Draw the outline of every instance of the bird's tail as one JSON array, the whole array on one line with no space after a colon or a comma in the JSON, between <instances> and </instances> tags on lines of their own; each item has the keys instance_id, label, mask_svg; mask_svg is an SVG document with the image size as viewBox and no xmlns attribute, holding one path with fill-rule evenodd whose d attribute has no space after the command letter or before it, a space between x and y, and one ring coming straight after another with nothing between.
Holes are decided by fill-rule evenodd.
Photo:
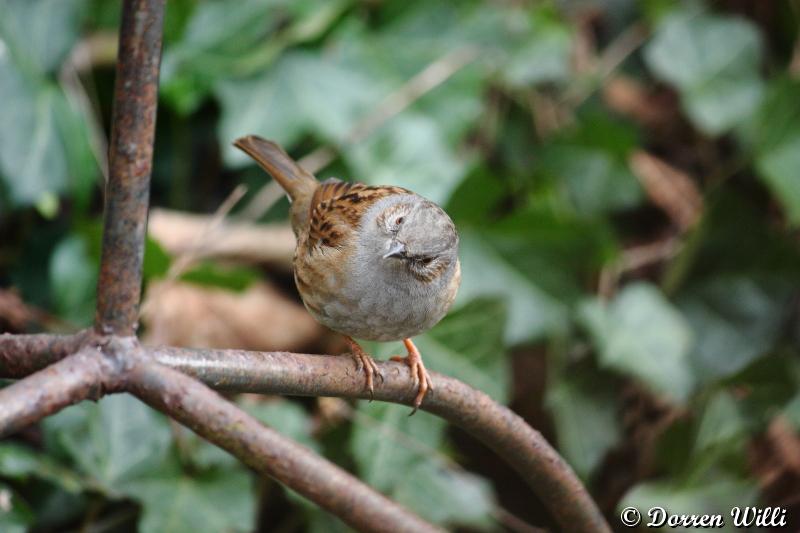
<instances>
[{"instance_id":1,"label":"bird's tail","mask_svg":"<svg viewBox=\"0 0 800 533\"><path fill-rule=\"evenodd\" d=\"M303 200L310 198L319 183L312 174L302 168L276 143L254 135L249 135L235 140L234 145L246 153L274 178L286 192L292 201Z\"/></svg>"}]
</instances>

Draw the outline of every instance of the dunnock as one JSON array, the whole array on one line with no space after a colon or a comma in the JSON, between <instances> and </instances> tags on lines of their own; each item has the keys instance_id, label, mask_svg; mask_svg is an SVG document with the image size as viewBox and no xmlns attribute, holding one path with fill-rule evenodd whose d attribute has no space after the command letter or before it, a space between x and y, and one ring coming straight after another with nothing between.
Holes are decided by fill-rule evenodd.
<instances>
[{"instance_id":1,"label":"dunnock","mask_svg":"<svg viewBox=\"0 0 800 533\"><path fill-rule=\"evenodd\" d=\"M458 234L449 216L436 204L406 189L392 186L370 186L330 179L320 182L311 174L300 167L279 145L256 136L246 136L233 143L250 156L282 186L292 202L290 216L297 243L293 262L295 282L306 308L320 323L344 335L360 370L366 373L366 387L372 396L374 376L380 374L374 361L353 338L380 341L403 340L407 351L406 358L392 357L407 364L418 391L414 401L414 414L431 386L430 377L411 338L433 327L446 313L455 299L461 276L458 255Z\"/></svg>"}]
</instances>

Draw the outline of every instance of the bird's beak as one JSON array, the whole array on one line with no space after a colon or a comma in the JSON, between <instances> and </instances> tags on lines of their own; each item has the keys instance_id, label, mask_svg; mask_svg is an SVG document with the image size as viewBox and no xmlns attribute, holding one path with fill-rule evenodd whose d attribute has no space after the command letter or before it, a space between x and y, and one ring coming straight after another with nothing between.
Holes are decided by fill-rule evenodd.
<instances>
[{"instance_id":1,"label":"bird's beak","mask_svg":"<svg viewBox=\"0 0 800 533\"><path fill-rule=\"evenodd\" d=\"M393 241L387 253L382 257L385 259L392 257L399 257L405 254L406 250L405 244L398 241Z\"/></svg>"}]
</instances>

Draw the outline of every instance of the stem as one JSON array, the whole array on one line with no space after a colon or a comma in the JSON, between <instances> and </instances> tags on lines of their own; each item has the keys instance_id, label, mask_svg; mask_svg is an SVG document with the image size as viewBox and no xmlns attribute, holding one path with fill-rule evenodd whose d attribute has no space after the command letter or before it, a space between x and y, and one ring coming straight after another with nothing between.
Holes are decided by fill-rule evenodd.
<instances>
[{"instance_id":1,"label":"stem","mask_svg":"<svg viewBox=\"0 0 800 533\"><path fill-rule=\"evenodd\" d=\"M95 327L98 333L131 336L135 333L140 298L144 244L149 197L149 189L155 128L164 0L126 0L123 5L116 78L109 161L109 179L106 185L103 242L98 288Z\"/></svg>"}]
</instances>

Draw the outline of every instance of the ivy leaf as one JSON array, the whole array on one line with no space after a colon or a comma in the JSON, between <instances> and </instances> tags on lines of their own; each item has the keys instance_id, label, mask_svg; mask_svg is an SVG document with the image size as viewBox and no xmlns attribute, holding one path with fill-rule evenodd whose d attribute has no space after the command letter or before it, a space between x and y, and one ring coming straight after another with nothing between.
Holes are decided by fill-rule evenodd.
<instances>
[{"instance_id":1,"label":"ivy leaf","mask_svg":"<svg viewBox=\"0 0 800 533\"><path fill-rule=\"evenodd\" d=\"M229 145L234 139L247 134L257 134L290 147L302 134L312 132L337 142L363 117L380 96L363 73L345 67L331 59L307 52L293 51L285 54L266 72L252 79L220 83L217 90L223 110L220 133L225 159L231 165L241 166L249 161L246 155Z\"/></svg>"},{"instance_id":2,"label":"ivy leaf","mask_svg":"<svg viewBox=\"0 0 800 533\"><path fill-rule=\"evenodd\" d=\"M60 315L77 324L86 325L90 324L94 316L95 293L97 284L97 265L90 256L88 244L81 236L71 235L60 242L53 252L50 261L50 282L55 306Z\"/></svg>"},{"instance_id":3,"label":"ivy leaf","mask_svg":"<svg viewBox=\"0 0 800 533\"><path fill-rule=\"evenodd\" d=\"M237 532L253 531L255 524L255 502L251 477L243 468L213 470L190 477L178 474L141 478L128 485L128 491L143 504L143 511L139 524L139 530L144 533L157 533L167 531L190 531L198 533Z\"/></svg>"},{"instance_id":4,"label":"ivy leaf","mask_svg":"<svg viewBox=\"0 0 800 533\"><path fill-rule=\"evenodd\" d=\"M541 157L539 170L561 189L561 193L580 215L589 217L600 215L607 212L636 206L641 197L641 190L635 177L628 168L604 149L564 145L544 146Z\"/></svg>"},{"instance_id":5,"label":"ivy leaf","mask_svg":"<svg viewBox=\"0 0 800 533\"><path fill-rule=\"evenodd\" d=\"M26 503L17 492L4 483L0 483L0 502L4 503L0 507L0 529L5 533L26 533L34 522L34 514Z\"/></svg>"},{"instance_id":6,"label":"ivy leaf","mask_svg":"<svg viewBox=\"0 0 800 533\"><path fill-rule=\"evenodd\" d=\"M617 416L618 410L615 398L616 391L612 383L597 374L597 370L586 371L578 369L573 369L559 377L547 391L547 405L552 411L558 439L558 447L563 456L581 478L588 479L608 451L619 441L621 430Z\"/></svg>"},{"instance_id":7,"label":"ivy leaf","mask_svg":"<svg viewBox=\"0 0 800 533\"><path fill-rule=\"evenodd\" d=\"M4 119L0 123L0 173L3 177L13 205L33 205L48 194L59 194L67 188L68 180L67 174L68 166L65 152L56 125L56 100L63 97L53 88L28 79L11 63L8 54L1 54L0 59L0 91L4 96L0 104Z\"/></svg>"},{"instance_id":8,"label":"ivy leaf","mask_svg":"<svg viewBox=\"0 0 800 533\"><path fill-rule=\"evenodd\" d=\"M362 403L359 406L351 441L351 449L362 479L427 519L439 524L479 526L491 523L490 512L493 507L494 496L487 482L479 477L456 470L448 464L449 460L438 451L443 442L445 421L422 412L409 418L407 407L389 404Z\"/></svg>"},{"instance_id":9,"label":"ivy leaf","mask_svg":"<svg viewBox=\"0 0 800 533\"><path fill-rule=\"evenodd\" d=\"M503 334L507 316L505 304L499 299L480 298L471 301L447 315L440 323L427 333L414 340L432 369L457 378L484 392L499 402L505 402L509 394L510 379L503 341Z\"/></svg>"},{"instance_id":10,"label":"ivy leaf","mask_svg":"<svg viewBox=\"0 0 800 533\"><path fill-rule=\"evenodd\" d=\"M70 103L64 93L51 78L52 71L59 65L77 38L80 20L85 4L84 0L0 0L0 10L4 15L0 21L0 91L3 95L0 106L0 177L8 191L11 206L50 205L50 216L55 198L71 185L79 205L85 205L87 193L97 174L97 167L91 155L86 121Z\"/></svg>"},{"instance_id":11,"label":"ivy leaf","mask_svg":"<svg viewBox=\"0 0 800 533\"><path fill-rule=\"evenodd\" d=\"M199 532L236 531L252 531L255 514L255 503L249 473L237 463L228 463L221 469L215 461L198 462L202 469L191 476L184 472L172 448L172 434L164 417L129 395L105 396L96 404L81 403L44 420L45 440L49 453L72 463L91 486L104 492L112 498L130 497L142 503L143 513L139 528L146 533L188 528Z\"/></svg>"},{"instance_id":12,"label":"ivy leaf","mask_svg":"<svg viewBox=\"0 0 800 533\"><path fill-rule=\"evenodd\" d=\"M409 471L416 463L425 461L430 453L438 449L443 439L445 422L439 418L424 412L420 412L409 418L409 407L383 403L367 403L361 402L358 407L359 416L356 420L351 439L351 449L363 481L383 492L391 492L397 484L397 473ZM414 444L404 441L405 434L411 440Z\"/></svg>"},{"instance_id":13,"label":"ivy leaf","mask_svg":"<svg viewBox=\"0 0 800 533\"><path fill-rule=\"evenodd\" d=\"M251 268L243 267L222 267L210 261L203 261L198 264L180 276L181 280L203 286L224 288L236 292L243 292L254 283L258 280L259 276L258 272Z\"/></svg>"},{"instance_id":14,"label":"ivy leaf","mask_svg":"<svg viewBox=\"0 0 800 533\"><path fill-rule=\"evenodd\" d=\"M795 225L800 225L800 180L798 180L795 172L800 162L800 127L797 133L776 147L769 150L760 157L757 164L761 175L786 210L790 222Z\"/></svg>"},{"instance_id":15,"label":"ivy leaf","mask_svg":"<svg viewBox=\"0 0 800 533\"><path fill-rule=\"evenodd\" d=\"M512 48L506 63L502 68L503 78L513 86L523 86L547 82L564 82L570 74L570 56L572 44L572 31L560 19L556 11L550 6L534 6L526 20L524 16L520 18L528 23L525 33L527 37L522 43Z\"/></svg>"},{"instance_id":16,"label":"ivy leaf","mask_svg":"<svg viewBox=\"0 0 800 533\"><path fill-rule=\"evenodd\" d=\"M655 287L641 282L628 285L609 303L603 303L597 300L589 300L580 307L578 316L579 320L589 332L598 354L601 365L638 378L660 393L674 400L684 401L695 386L690 366L689 354L692 344L692 332L684 317L673 307Z\"/></svg>"},{"instance_id":17,"label":"ivy leaf","mask_svg":"<svg viewBox=\"0 0 800 533\"><path fill-rule=\"evenodd\" d=\"M83 479L71 470L59 464L47 455L36 451L30 448L14 443L2 443L0 447L0 475L7 478L22 481L26 481L33 478L49 481L66 491L72 493L78 493L87 487Z\"/></svg>"},{"instance_id":18,"label":"ivy leaf","mask_svg":"<svg viewBox=\"0 0 800 533\"><path fill-rule=\"evenodd\" d=\"M439 204L444 204L466 174L467 168L465 161L453 153L442 131L435 122L421 114L405 113L392 121L365 140L345 149L345 158L355 171L354 179L373 184L391 184L405 187Z\"/></svg>"},{"instance_id":19,"label":"ivy leaf","mask_svg":"<svg viewBox=\"0 0 800 533\"><path fill-rule=\"evenodd\" d=\"M698 13L692 9L683 9L665 17L659 22L655 35L644 51L645 60L652 71L661 79L675 86L681 93L683 104L690 119L703 131L710 134L720 134L748 118L757 108L763 95L763 84L758 71L762 47L759 32L751 22L741 18Z\"/></svg>"},{"instance_id":20,"label":"ivy leaf","mask_svg":"<svg viewBox=\"0 0 800 533\"><path fill-rule=\"evenodd\" d=\"M0 37L10 53L23 70L30 73L44 73L53 71L58 67L77 39L81 21L86 5L86 0L0 0L0 10L4 15L0 21Z\"/></svg>"},{"instance_id":21,"label":"ivy leaf","mask_svg":"<svg viewBox=\"0 0 800 533\"><path fill-rule=\"evenodd\" d=\"M693 331L694 343L690 356L695 374L700 382L708 382L731 376L771 349L779 338L783 324L789 315L794 292L792 285L777 279L755 278L751 276L724 275L715 277L700 285L687 288L678 299L678 303Z\"/></svg>"},{"instance_id":22,"label":"ivy leaf","mask_svg":"<svg viewBox=\"0 0 800 533\"><path fill-rule=\"evenodd\" d=\"M541 209L529 209L492 223L484 223L482 228L460 227L460 254L462 265L462 284L459 294L460 301L467 301L478 296L502 297L507 304L509 316L504 339L509 345L566 333L568 326L569 306L578 300L582 294L581 280L605 261L614 253L615 247L606 228L601 223L576 220Z\"/></svg>"},{"instance_id":23,"label":"ivy leaf","mask_svg":"<svg viewBox=\"0 0 800 533\"><path fill-rule=\"evenodd\" d=\"M779 79L772 83L762 106L752 123L749 140L755 145L756 159L756 166L759 176L769 188L785 210L789 222L795 226L800 225L800 180L797 179L796 170L800 161L797 154L800 149L800 107L797 102L796 94L800 86L795 80Z\"/></svg>"},{"instance_id":24,"label":"ivy leaf","mask_svg":"<svg viewBox=\"0 0 800 533\"><path fill-rule=\"evenodd\" d=\"M462 282L457 301L465 302L477 297L501 297L507 302L509 315L504 337L506 344L513 344L542 337L552 332L561 330L565 327L567 316L567 309L565 305L532 282L528 277L528 272L521 270L500 253L494 246L490 237L480 233L467 230L461 230L459 251L462 264Z\"/></svg>"},{"instance_id":25,"label":"ivy leaf","mask_svg":"<svg viewBox=\"0 0 800 533\"><path fill-rule=\"evenodd\" d=\"M308 0L293 2L282 0L241 0L233 10L225 1L216 1L199 3L192 13L180 38L166 46L161 71L162 94L180 112L186 114L193 111L218 83L242 78L261 71L276 59L283 49L290 45L316 38L329 27L349 4L346 0L328 1Z\"/></svg>"},{"instance_id":26,"label":"ivy leaf","mask_svg":"<svg viewBox=\"0 0 800 533\"><path fill-rule=\"evenodd\" d=\"M313 450L319 450L319 444L312 436L313 425L309 415L301 406L294 402L286 400L247 402L243 400L242 407L249 413L270 427Z\"/></svg>"},{"instance_id":27,"label":"ivy leaf","mask_svg":"<svg viewBox=\"0 0 800 533\"><path fill-rule=\"evenodd\" d=\"M423 517L433 523L484 529L491 529L494 524L492 512L496 502L490 482L483 478L465 471L439 466L427 461L418 463L400 475L402 479L394 492L394 496L398 502L417 512Z\"/></svg>"},{"instance_id":28,"label":"ivy leaf","mask_svg":"<svg viewBox=\"0 0 800 533\"><path fill-rule=\"evenodd\" d=\"M727 474L717 474L703 479L694 484L685 485L668 482L646 482L637 485L625 495L618 505L618 510L631 506L643 511L657 507L663 508L673 515L700 515L719 514L723 516L726 523L730 520L730 512L733 507L744 507L756 504L759 488L751 481L738 479ZM645 515L646 524L651 520Z\"/></svg>"},{"instance_id":29,"label":"ivy leaf","mask_svg":"<svg viewBox=\"0 0 800 533\"><path fill-rule=\"evenodd\" d=\"M739 402L729 393L723 390L717 393L707 402L700 421L694 445L693 455L706 462L710 454L718 454L727 452L731 450L740 453L744 451L745 439L747 435L747 428L746 421Z\"/></svg>"},{"instance_id":30,"label":"ivy leaf","mask_svg":"<svg viewBox=\"0 0 800 533\"><path fill-rule=\"evenodd\" d=\"M77 469L105 491L113 495L125 494L125 483L160 470L166 460L171 442L171 434L165 418L131 396L123 395L114 395L105 397L95 404L84 403L70 407L43 421L47 448L50 452L76 465Z\"/></svg>"}]
</instances>

